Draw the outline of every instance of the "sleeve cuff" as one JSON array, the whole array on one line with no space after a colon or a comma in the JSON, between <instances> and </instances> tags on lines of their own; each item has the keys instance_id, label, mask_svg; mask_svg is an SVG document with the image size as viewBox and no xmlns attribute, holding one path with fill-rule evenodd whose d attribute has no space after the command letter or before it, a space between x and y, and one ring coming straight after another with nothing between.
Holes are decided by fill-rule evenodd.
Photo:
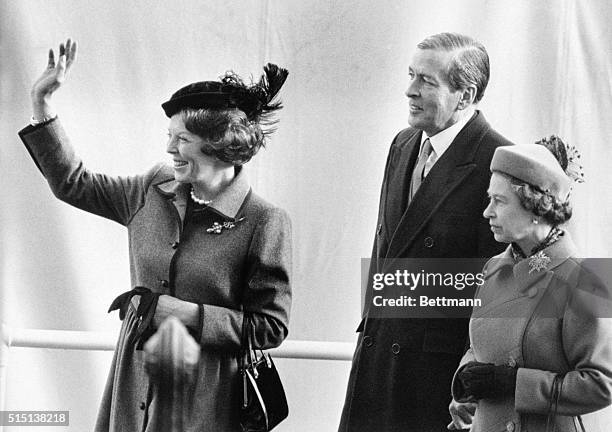
<instances>
[{"instance_id":1,"label":"sleeve cuff","mask_svg":"<svg viewBox=\"0 0 612 432\"><path fill-rule=\"evenodd\" d=\"M200 344L202 339L202 335L204 322L204 305L202 304L198 304L198 323L195 334L195 340Z\"/></svg>"},{"instance_id":2,"label":"sleeve cuff","mask_svg":"<svg viewBox=\"0 0 612 432\"><path fill-rule=\"evenodd\" d=\"M52 121L56 119L57 118L57 114L54 115L49 117L44 117L43 119L39 120L35 119L33 115L30 120L30 125L33 126L43 125Z\"/></svg>"},{"instance_id":3,"label":"sleeve cuff","mask_svg":"<svg viewBox=\"0 0 612 432\"><path fill-rule=\"evenodd\" d=\"M552 383L556 374L552 372L534 369L524 368L519 368L517 374L515 396L515 408L517 412L530 413L547 413Z\"/></svg>"}]
</instances>

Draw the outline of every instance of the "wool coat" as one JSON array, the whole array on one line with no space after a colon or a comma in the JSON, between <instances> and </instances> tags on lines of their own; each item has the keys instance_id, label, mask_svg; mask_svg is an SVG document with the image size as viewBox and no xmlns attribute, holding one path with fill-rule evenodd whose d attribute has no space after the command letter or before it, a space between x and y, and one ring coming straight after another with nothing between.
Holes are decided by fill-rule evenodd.
<instances>
[{"instance_id":1,"label":"wool coat","mask_svg":"<svg viewBox=\"0 0 612 432\"><path fill-rule=\"evenodd\" d=\"M555 375L564 375L557 410L558 415L552 418L558 432L581 432L576 416L592 412L607 406L612 402L612 323L609 291L599 277L585 266L583 261L576 259L576 249L568 233L542 251L550 262L540 261L545 267L534 267L535 261L529 258L516 263L509 248L485 265L485 282L475 296L482 301L482 305L474 308L469 327L471 346L462 359L459 369L470 360L518 367L515 394L500 398L480 400L473 419L472 432L545 432L548 413L551 408L551 391ZM453 396L457 399L461 398L459 382L455 375L453 382Z\"/></svg>"},{"instance_id":2,"label":"wool coat","mask_svg":"<svg viewBox=\"0 0 612 432\"><path fill-rule=\"evenodd\" d=\"M386 165L380 200L378 219L369 273L386 272L392 258L488 258L500 252L504 247L496 242L482 213L487 204L486 192L491 174L488 167L496 147L512 144L491 128L478 110L458 134L444 154L436 162L410 202L408 197L411 175L417 159L422 132L413 128L402 130L392 142ZM451 380L456 367L467 347L468 319L380 319L369 316L367 296L354 356L339 431L344 432L445 431L450 419L448 412Z\"/></svg>"},{"instance_id":3,"label":"wool coat","mask_svg":"<svg viewBox=\"0 0 612 432\"><path fill-rule=\"evenodd\" d=\"M202 327L193 333L200 334L201 356L197 371L195 388L190 396L189 417L184 423L185 431L240 431L238 417L242 387L238 372L237 357L240 350L243 312L251 312L255 326L255 345L264 349L278 346L287 335L290 308L291 240L290 222L286 212L268 203L251 191L244 169L237 168L237 176L209 207L193 212L190 218L185 217L190 185L175 182L172 167L159 164L144 174L128 177L113 177L88 171L75 153L59 121L55 120L42 126L28 126L20 132L20 136L56 196L69 204L127 226L132 287L143 286L156 292L203 305ZM133 301L123 322L95 428L99 432L153 431L156 401L149 389L149 379L143 368L142 352L135 347L135 330L138 322ZM208 231L214 223L233 222L235 226L217 233ZM118 293L131 287L117 289Z\"/></svg>"}]
</instances>

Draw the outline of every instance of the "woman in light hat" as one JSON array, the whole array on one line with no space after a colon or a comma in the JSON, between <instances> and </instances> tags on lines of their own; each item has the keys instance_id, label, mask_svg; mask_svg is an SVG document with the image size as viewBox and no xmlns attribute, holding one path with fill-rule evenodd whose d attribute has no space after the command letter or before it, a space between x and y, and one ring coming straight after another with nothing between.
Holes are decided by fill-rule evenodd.
<instances>
[{"instance_id":1,"label":"woman in light hat","mask_svg":"<svg viewBox=\"0 0 612 432\"><path fill-rule=\"evenodd\" d=\"M450 430L471 427L471 432L524 431L578 431L583 423L579 415L607 407L612 401L612 321L598 303L609 297L604 286L576 258L577 252L569 234L560 227L571 217L570 192L574 181L582 181L581 167L577 164L578 152L553 135L534 144L501 147L496 150L491 163L492 175L488 192L491 202L484 212L497 241L510 243L505 252L490 260L484 268L485 282L476 295L483 303L474 308L470 322L470 348L464 356L453 380Z\"/></svg>"},{"instance_id":2,"label":"woman in light hat","mask_svg":"<svg viewBox=\"0 0 612 432\"><path fill-rule=\"evenodd\" d=\"M69 39L60 49L58 61L50 50L47 67L32 89L33 123L20 131L20 136L56 196L70 204L122 224L128 229L132 290L118 297L110 309L120 309L122 327L96 424L95 431L136 432L158 430L153 423L157 406L143 367L141 345L170 314L179 318L201 347L193 392L185 396L183 431L239 431L241 388L236 357L240 350L243 318L247 312L253 318L256 347L267 348L279 345L287 335L291 295L291 232L288 214L252 192L243 166L260 149L270 131L271 115L282 106L273 100L287 77L287 70L268 64L260 81L247 86L236 74L228 73L221 80L194 83L180 89L162 106L169 119L167 150L174 165L158 164L142 175L115 177L88 171L75 153L50 103L54 92L60 87L76 57L76 44Z\"/></svg>"}]
</instances>

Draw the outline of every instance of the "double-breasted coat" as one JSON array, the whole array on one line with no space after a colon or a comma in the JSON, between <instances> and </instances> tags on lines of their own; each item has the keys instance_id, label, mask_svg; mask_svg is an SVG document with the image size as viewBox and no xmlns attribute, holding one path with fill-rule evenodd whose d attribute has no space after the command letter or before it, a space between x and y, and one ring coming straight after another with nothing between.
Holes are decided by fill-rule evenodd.
<instances>
[{"instance_id":1,"label":"double-breasted coat","mask_svg":"<svg viewBox=\"0 0 612 432\"><path fill-rule=\"evenodd\" d=\"M76 155L59 121L55 120L42 126L28 126L20 132L20 136L57 197L72 205L115 221L127 227L132 287L143 286L160 293L203 305L202 327L193 333L200 335L201 357L197 371L190 416L184 423L185 431L237 431L241 391L236 358L240 348L243 311L252 313L255 326L255 343L261 348L278 346L287 335L290 306L291 242L290 222L286 212L268 203L251 191L244 170L239 170L233 181L209 207L191 212L191 217L184 218L190 186L176 182L171 167L159 164L143 175L128 177L113 177L90 172ZM139 324L131 303L122 326L96 425L95 431L152 431L151 420L154 416L156 401L149 393L149 380L143 369L142 352L135 348L135 328ZM217 233L206 231L216 223L233 222L235 226Z\"/></svg>"},{"instance_id":2,"label":"double-breasted coat","mask_svg":"<svg viewBox=\"0 0 612 432\"><path fill-rule=\"evenodd\" d=\"M408 196L411 174L418 155L422 132L413 128L404 129L393 139L387 160L381 194L377 227L369 272L385 272L386 260L393 258L465 258L490 257L500 252L504 247L496 242L482 213L487 204L487 190L490 177L490 162L496 147L512 144L491 128L481 112L477 111L459 133L446 151L437 161L410 202ZM369 316L366 302L351 370L339 431L344 432L369 431L444 431L450 420L448 409L452 376L467 346L467 319L376 319Z\"/></svg>"},{"instance_id":3,"label":"double-breasted coat","mask_svg":"<svg viewBox=\"0 0 612 432\"><path fill-rule=\"evenodd\" d=\"M485 267L485 283L475 295L483 304L474 308L469 327L471 346L462 359L460 367L470 361L509 365L518 368L515 394L502 398L480 400L473 421L471 432L544 432L551 403L551 392L555 375L564 375L557 410L558 415L552 419L558 432L581 432L576 416L598 410L612 404L612 323L609 292L604 285L610 282L602 279L576 258L576 249L569 235L565 235L542 251L551 260L542 267L534 266L535 262L530 258L517 262L513 259L510 247L503 253L489 261ZM458 381L453 379L453 397L460 398Z\"/></svg>"}]
</instances>

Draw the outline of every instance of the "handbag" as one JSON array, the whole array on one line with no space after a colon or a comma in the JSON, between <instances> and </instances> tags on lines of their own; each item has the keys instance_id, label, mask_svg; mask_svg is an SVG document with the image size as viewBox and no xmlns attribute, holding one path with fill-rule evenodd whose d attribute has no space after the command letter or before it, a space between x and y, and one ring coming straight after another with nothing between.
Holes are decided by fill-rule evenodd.
<instances>
[{"instance_id":1,"label":"handbag","mask_svg":"<svg viewBox=\"0 0 612 432\"><path fill-rule=\"evenodd\" d=\"M546 424L546 432L555 432L556 428L554 420L557 414L559 401L564 379L563 375L558 374L554 377L549 400L548 414ZM577 416L578 421L582 432L586 432L581 416Z\"/></svg>"},{"instance_id":2,"label":"handbag","mask_svg":"<svg viewBox=\"0 0 612 432\"><path fill-rule=\"evenodd\" d=\"M271 430L288 416L288 406L284 390L277 370L269 354L259 350L259 355L254 348L254 324L250 314L245 313L243 321L240 361L240 372L242 377L243 391L240 414L240 422L243 432L266 432Z\"/></svg>"}]
</instances>

